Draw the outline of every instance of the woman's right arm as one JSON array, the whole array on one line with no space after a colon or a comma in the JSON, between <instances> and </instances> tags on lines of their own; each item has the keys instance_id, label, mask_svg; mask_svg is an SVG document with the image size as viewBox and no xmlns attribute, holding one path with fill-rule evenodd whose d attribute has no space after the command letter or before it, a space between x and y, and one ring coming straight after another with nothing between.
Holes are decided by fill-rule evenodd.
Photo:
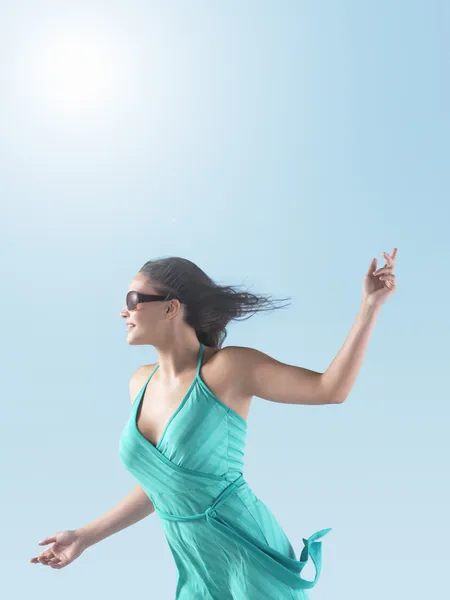
<instances>
[{"instance_id":1,"label":"woman's right arm","mask_svg":"<svg viewBox=\"0 0 450 600\"><path fill-rule=\"evenodd\" d=\"M50 566L55 569L60 569L70 564L83 553L86 549L109 536L135 523L149 515L155 510L152 502L139 484L116 506L102 516L88 524L78 529L61 531L53 534L37 543L41 546L51 544L51 546L45 549L38 555L30 559L30 562Z\"/></svg>"},{"instance_id":2,"label":"woman's right arm","mask_svg":"<svg viewBox=\"0 0 450 600\"><path fill-rule=\"evenodd\" d=\"M90 546L123 529L137 522L150 515L155 509L153 504L141 486L137 485L118 505L103 515L92 522L76 530L77 533L81 534ZM135 371L131 377L129 384L129 392L131 404L133 404L137 396L144 384L150 372L156 365L152 364L140 367Z\"/></svg>"},{"instance_id":3,"label":"woman's right arm","mask_svg":"<svg viewBox=\"0 0 450 600\"><path fill-rule=\"evenodd\" d=\"M143 519L155 511L154 505L141 486L137 485L122 501L105 514L88 524L77 529L57 532L37 543L42 546L52 544L38 555L30 559L30 563L38 563L59 569L65 567L76 559L87 548L117 532ZM141 367L132 375L129 386L131 405L144 384L150 368L154 368L154 365Z\"/></svg>"},{"instance_id":4,"label":"woman's right arm","mask_svg":"<svg viewBox=\"0 0 450 600\"><path fill-rule=\"evenodd\" d=\"M82 537L88 547L93 545L119 531L126 528L148 516L155 510L154 506L150 499L140 485L137 485L122 501L109 511L90 523L75 530L76 533Z\"/></svg>"}]
</instances>

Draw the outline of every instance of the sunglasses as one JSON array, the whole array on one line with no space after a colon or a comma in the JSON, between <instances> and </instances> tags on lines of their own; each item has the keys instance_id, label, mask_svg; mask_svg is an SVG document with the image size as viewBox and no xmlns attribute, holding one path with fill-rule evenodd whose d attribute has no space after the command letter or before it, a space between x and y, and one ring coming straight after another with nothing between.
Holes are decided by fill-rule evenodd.
<instances>
[{"instance_id":1,"label":"sunglasses","mask_svg":"<svg viewBox=\"0 0 450 600\"><path fill-rule=\"evenodd\" d=\"M135 311L138 303L148 302L163 301L173 299L179 299L170 292L166 295L168 296L149 294L145 294L134 291L127 292L126 300L126 304L129 311Z\"/></svg>"}]
</instances>

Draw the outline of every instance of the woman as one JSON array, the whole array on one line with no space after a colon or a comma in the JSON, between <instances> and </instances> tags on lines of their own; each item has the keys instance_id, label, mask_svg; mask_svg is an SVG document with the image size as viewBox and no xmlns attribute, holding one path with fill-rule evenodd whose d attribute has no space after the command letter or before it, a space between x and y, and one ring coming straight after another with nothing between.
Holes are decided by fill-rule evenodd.
<instances>
[{"instance_id":1,"label":"woman","mask_svg":"<svg viewBox=\"0 0 450 600\"><path fill-rule=\"evenodd\" d=\"M276 308L267 297L258 296L214 283L197 265L176 256L146 262L131 283L122 315L126 320L129 345L153 345L158 351L158 363L141 367L130 380L132 407L120 440L119 453L123 463L140 484L112 511L80 529L56 533L38 543L54 545L31 560L57 568L67 566L89 546L157 511L178 571L176 590L176 600L246 600L308 598L307 590L316 585L321 569L321 542L316 541L329 532L330 528L318 531L305 540L299 561L285 533L270 510L252 491L243 477L243 460L249 408L253 396L282 403L319 405L342 403L349 394L361 365L371 331L380 307L395 290L394 262L397 252L395 248L383 268L376 270L376 258L372 261L364 280L361 308L351 332L339 354L325 373L284 364L252 348L231 346L222 348L229 321L260 311ZM305 580L300 573L311 556L317 572L313 581Z\"/></svg>"}]
</instances>

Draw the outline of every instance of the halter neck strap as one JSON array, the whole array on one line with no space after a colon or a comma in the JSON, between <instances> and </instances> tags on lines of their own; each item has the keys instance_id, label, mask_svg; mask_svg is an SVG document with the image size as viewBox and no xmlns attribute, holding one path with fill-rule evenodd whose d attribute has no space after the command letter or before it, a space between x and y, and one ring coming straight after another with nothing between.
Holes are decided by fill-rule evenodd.
<instances>
[{"instance_id":1,"label":"halter neck strap","mask_svg":"<svg viewBox=\"0 0 450 600\"><path fill-rule=\"evenodd\" d=\"M204 346L201 342L200 344L200 348L198 360L197 365L197 370L196 374L198 377L201 368L202 360L204 352Z\"/></svg>"}]
</instances>

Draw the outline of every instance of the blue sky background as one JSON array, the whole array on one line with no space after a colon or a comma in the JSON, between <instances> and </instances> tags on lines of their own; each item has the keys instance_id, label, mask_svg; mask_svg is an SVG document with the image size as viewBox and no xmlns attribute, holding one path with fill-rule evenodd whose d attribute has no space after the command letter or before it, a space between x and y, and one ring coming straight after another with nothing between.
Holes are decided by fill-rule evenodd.
<instances>
[{"instance_id":1,"label":"blue sky background","mask_svg":"<svg viewBox=\"0 0 450 600\"><path fill-rule=\"evenodd\" d=\"M56 531L83 526L116 505L137 483L119 462L118 441L130 411L128 380L137 367L158 359L153 346L129 346L120 314L129 282L147 259L171 255L189 257L219 283L250 286L253 292L291 297L291 307L231 324L225 345L253 346L284 362L324 372L345 341L359 308L363 278L371 260L397 247L397 291L381 310L357 381L343 406L288 406L255 398L250 413L244 477L277 517L299 554L305 537L322 528L333 527L323 541L323 570L311 599L441 598L445 593L448 550L449 292L449 5L443 1L158 1L21 2L0 4L0 168L3 343L2 495L2 586L6 598L174 598L176 571L161 525L155 514L96 545L60 572L27 562L42 549L36 542ZM315 571L311 562L302 574L312 580Z\"/></svg>"}]
</instances>

